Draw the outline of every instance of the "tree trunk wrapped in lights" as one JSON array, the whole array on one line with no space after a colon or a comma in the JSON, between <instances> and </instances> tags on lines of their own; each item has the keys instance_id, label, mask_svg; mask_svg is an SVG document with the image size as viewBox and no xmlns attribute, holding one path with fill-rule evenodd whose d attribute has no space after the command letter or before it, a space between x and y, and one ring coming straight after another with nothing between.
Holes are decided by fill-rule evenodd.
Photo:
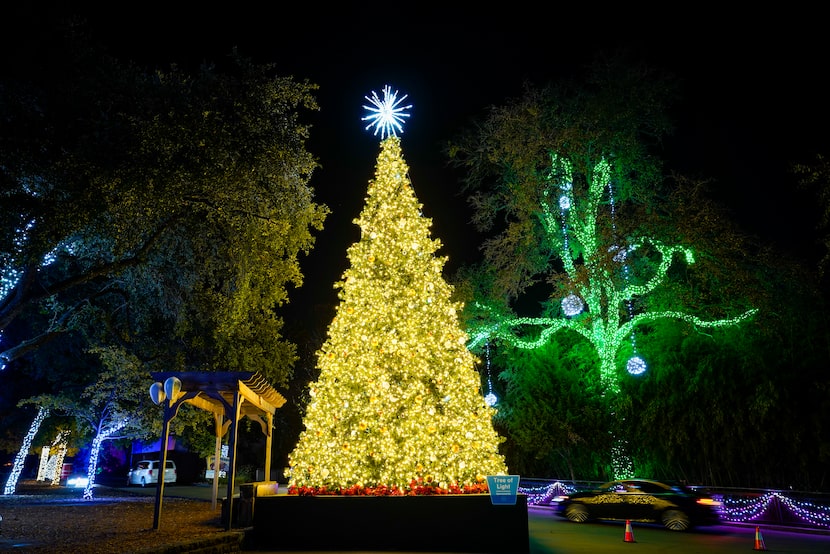
<instances>
[{"instance_id":1,"label":"tree trunk wrapped in lights","mask_svg":"<svg viewBox=\"0 0 830 554\"><path fill-rule=\"evenodd\" d=\"M25 460L31 447L33 441L43 421L49 414L49 410L43 406L39 406L38 411L28 432L24 438L21 448L16 456L12 470L9 475L3 493L5 495L10 495L15 494L18 480L24 468Z\"/></svg>"},{"instance_id":2,"label":"tree trunk wrapped in lights","mask_svg":"<svg viewBox=\"0 0 830 554\"><path fill-rule=\"evenodd\" d=\"M356 222L362 235L347 251L350 264L338 285L340 302L318 356L319 379L310 385L310 401L298 444L289 457L290 471L289 491L295 494L417 494L486 492L486 475L506 474L507 468L499 449L500 439L491 423L495 409L485 404L475 357L466 347L468 338L457 319L462 305L451 300L452 287L441 277L446 258L434 255L442 243L430 237L431 220L421 215L421 207L412 188L397 135L382 140L374 180L370 182L365 207Z\"/></svg>"}]
</instances>

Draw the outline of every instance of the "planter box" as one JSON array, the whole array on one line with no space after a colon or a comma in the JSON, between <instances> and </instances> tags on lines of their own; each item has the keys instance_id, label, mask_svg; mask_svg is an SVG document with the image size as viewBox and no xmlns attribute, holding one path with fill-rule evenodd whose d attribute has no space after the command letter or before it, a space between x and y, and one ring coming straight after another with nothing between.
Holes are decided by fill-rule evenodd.
<instances>
[{"instance_id":1,"label":"planter box","mask_svg":"<svg viewBox=\"0 0 830 554\"><path fill-rule=\"evenodd\" d=\"M376 551L477 552L506 552L529 553L527 496L518 494L515 504L493 504L488 494L425 496L305 496L283 495L252 498L251 515L252 526L246 534L246 548L252 550L277 551L346 551L353 550Z\"/></svg>"}]
</instances>

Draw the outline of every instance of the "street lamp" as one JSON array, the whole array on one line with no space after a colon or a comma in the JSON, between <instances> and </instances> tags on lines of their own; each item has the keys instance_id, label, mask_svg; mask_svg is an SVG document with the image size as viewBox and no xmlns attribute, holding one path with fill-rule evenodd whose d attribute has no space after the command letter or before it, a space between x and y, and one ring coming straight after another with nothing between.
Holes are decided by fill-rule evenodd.
<instances>
[{"instance_id":1,"label":"street lamp","mask_svg":"<svg viewBox=\"0 0 830 554\"><path fill-rule=\"evenodd\" d=\"M176 377L168 377L163 384L159 382L151 384L149 391L151 399L156 405L160 405L164 407L161 443L161 457L159 473L157 481L157 488L154 515L153 527L156 531L159 527L166 470L167 454L170 422L176 414L181 403L179 401L183 395L181 392L182 384L181 380Z\"/></svg>"}]
</instances>

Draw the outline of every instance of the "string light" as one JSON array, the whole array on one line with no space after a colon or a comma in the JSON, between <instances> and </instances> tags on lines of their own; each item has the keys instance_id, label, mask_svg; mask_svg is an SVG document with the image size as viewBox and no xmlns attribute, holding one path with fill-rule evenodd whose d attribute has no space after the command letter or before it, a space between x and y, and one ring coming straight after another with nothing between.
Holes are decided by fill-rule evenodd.
<instances>
[{"instance_id":1,"label":"string light","mask_svg":"<svg viewBox=\"0 0 830 554\"><path fill-rule=\"evenodd\" d=\"M24 467L25 459L42 422L49 414L49 409L40 406L29 430L24 438L22 446L16 457L12 470L9 475L4 490L4 495L11 495L15 493L17 483Z\"/></svg>"},{"instance_id":2,"label":"string light","mask_svg":"<svg viewBox=\"0 0 830 554\"><path fill-rule=\"evenodd\" d=\"M632 325L630 337L632 352L632 356L628 361L626 367L629 374L636 376L643 374L647 368L646 362L637 354L636 335L634 327ZM610 178L610 173L606 171L604 176L607 180L607 186L612 229L612 238L615 244L618 240L616 221L616 210L615 197L612 180ZM616 251L612 259L616 262L623 264L623 268L624 284L627 289L630 284L630 268L627 261L629 249L625 247L613 246L608 251ZM629 322L633 319L634 314L633 305L631 297L626 297L625 301Z\"/></svg>"},{"instance_id":3,"label":"string light","mask_svg":"<svg viewBox=\"0 0 830 554\"><path fill-rule=\"evenodd\" d=\"M125 417L111 424L110 426L103 429L94 437L90 450L90 456L87 473L88 480L84 488L83 497L86 501L93 498L93 490L98 459L102 443L107 440L118 431L127 425L130 419Z\"/></svg>"},{"instance_id":4,"label":"string light","mask_svg":"<svg viewBox=\"0 0 830 554\"><path fill-rule=\"evenodd\" d=\"M769 492L757 498L732 498L724 497L720 516L729 521L742 522L747 522L759 519L772 509L782 506L801 521L814 526L830 528L830 506L819 506L809 501L799 501L785 496L778 492Z\"/></svg>"},{"instance_id":5,"label":"string light","mask_svg":"<svg viewBox=\"0 0 830 554\"><path fill-rule=\"evenodd\" d=\"M629 454L628 443L625 439L617 437L611 449L611 457L613 470L615 479L625 479L634 477L634 469L633 462Z\"/></svg>"},{"instance_id":6,"label":"string light","mask_svg":"<svg viewBox=\"0 0 830 554\"><path fill-rule=\"evenodd\" d=\"M0 301L10 294L17 285L23 273L12 265L16 262L13 258L12 260L6 260L8 264L0 268ZM34 226L35 223L33 219L21 228L16 229L12 244L13 244L15 257L20 256L28 240L29 232ZM48 266L57 259L57 247L45 255L41 263L42 267ZM0 371L5 369L7 360L4 358L0 358ZM2 345L4 332L0 331L0 345ZM34 194L31 190L27 190L30 194Z\"/></svg>"},{"instance_id":7,"label":"string light","mask_svg":"<svg viewBox=\"0 0 830 554\"><path fill-rule=\"evenodd\" d=\"M60 484L61 475L65 458L67 453L67 441L70 431L62 431L57 439L57 453L50 458L50 463L53 462L54 466L53 472L52 485L56 486Z\"/></svg>"},{"instance_id":8,"label":"string light","mask_svg":"<svg viewBox=\"0 0 830 554\"><path fill-rule=\"evenodd\" d=\"M56 486L60 484L61 471L67 450L67 439L70 432L67 430L61 430L56 436L51 445L51 447L47 446L43 448L44 452L48 453L47 461L42 473L38 473L38 480L50 481L52 485Z\"/></svg>"},{"instance_id":9,"label":"string light","mask_svg":"<svg viewBox=\"0 0 830 554\"><path fill-rule=\"evenodd\" d=\"M547 343L553 335L563 330L570 330L590 341L600 360L599 373L602 389L615 395L620 389L617 367L617 354L626 341L630 341L633 355L625 368L635 374L642 374L647 368L645 360L636 353L635 327L665 319L676 319L701 328L715 328L737 325L757 313L757 309L750 309L735 317L710 320L676 310L646 311L634 313L631 298L648 294L663 282L676 256L680 256L688 264L694 264L693 251L687 247L666 245L656 240L644 238L640 242L649 244L659 258L652 275L640 284L632 283L627 274L627 257L642 245L636 243L616 247L614 258L623 262L625 271L622 282L614 286L606 279L580 279L574 262L579 257L589 258L599 247L599 231L596 227L598 206L610 183L610 166L604 158L594 168L593 176L588 185L588 198L583 209L575 210L573 190L572 166L569 161L552 152L549 178L554 186L542 192L545 198L556 195L555 212L547 200L541 203L541 221L546 233L551 236L560 235L562 245L562 263L577 297L583 302L588 313L604 314L603 306L627 306L629 318L624 323L617 317L596 318L550 317L495 317L486 324L470 326L468 348L482 348L487 341L497 339L520 349L535 349ZM570 251L575 238L582 253L578 257ZM575 309L575 299L569 299L562 311ZM588 273L600 270L587 264ZM477 304L477 308L490 311L488 307Z\"/></svg>"},{"instance_id":10,"label":"string light","mask_svg":"<svg viewBox=\"0 0 830 554\"><path fill-rule=\"evenodd\" d=\"M768 516L780 521L782 519L781 510L785 510L803 524L821 528L830 528L830 506L818 505L813 502L795 499L775 490L756 497L732 496L726 494L716 495L722 503L719 509L719 516L726 521L740 523L752 522ZM548 484L529 487L519 485L518 492L527 496L527 505L538 506L546 506L556 502L562 497L578 491L576 486L559 481Z\"/></svg>"},{"instance_id":11,"label":"string light","mask_svg":"<svg viewBox=\"0 0 830 554\"><path fill-rule=\"evenodd\" d=\"M485 356L486 364L487 382L488 388L485 397L485 401L488 406L495 406L498 401L498 397L494 394L492 389L491 368L490 346L489 341L485 347Z\"/></svg>"},{"instance_id":12,"label":"string light","mask_svg":"<svg viewBox=\"0 0 830 554\"><path fill-rule=\"evenodd\" d=\"M528 505L547 505L551 502L555 502L558 497L570 495L578 490L575 486L556 481L552 484L535 487L519 487L519 493L526 495Z\"/></svg>"},{"instance_id":13,"label":"string light","mask_svg":"<svg viewBox=\"0 0 830 554\"><path fill-rule=\"evenodd\" d=\"M664 319L677 319L704 329L735 325L755 314L757 310L751 309L736 317L707 321L694 315L675 310L635 312L633 299L647 295L663 283L676 256L681 256L687 264L694 264L693 250L682 246L668 246L656 239L640 238L639 243L648 243L654 252L655 264L649 276L635 282L631 279L628 256L642 245L634 243L621 246L617 240L616 215L616 201L611 178L611 165L604 157L594 167L585 184L587 188L575 196L572 163L552 151L550 169L547 176L549 186L542 191L543 200L540 204L540 221L549 240L562 244L560 260L572 292L561 301L562 317L508 317L496 316L479 325L470 325L468 348L480 348L489 341L496 339L521 349L533 349L543 346L559 331L569 330L589 341L599 358L599 381L604 394L619 394L620 388L617 354L629 340L632 353L625 366L630 375L640 375L647 371L647 363L637 352L635 328ZM603 234L598 225L601 220L598 212L607 191L609 199L612 239L608 251L615 262L622 264L622 279L610 280L604 265L598 263L595 258L600 251ZM618 438L612 454L612 466L617 476L631 475L632 463L624 442ZM583 311L596 315L591 318L573 317ZM477 304L478 308L493 312L490 308ZM628 318L620 316L624 306Z\"/></svg>"}]
</instances>

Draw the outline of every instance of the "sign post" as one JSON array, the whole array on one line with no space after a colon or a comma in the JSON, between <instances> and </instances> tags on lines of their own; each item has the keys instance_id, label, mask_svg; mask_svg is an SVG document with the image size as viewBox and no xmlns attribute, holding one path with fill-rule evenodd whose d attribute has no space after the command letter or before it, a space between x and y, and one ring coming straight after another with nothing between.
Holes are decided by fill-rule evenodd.
<instances>
[{"instance_id":1,"label":"sign post","mask_svg":"<svg viewBox=\"0 0 830 554\"><path fill-rule=\"evenodd\" d=\"M498 475L494 476L486 476L492 505L515 505L516 501L520 476L518 475Z\"/></svg>"}]
</instances>

